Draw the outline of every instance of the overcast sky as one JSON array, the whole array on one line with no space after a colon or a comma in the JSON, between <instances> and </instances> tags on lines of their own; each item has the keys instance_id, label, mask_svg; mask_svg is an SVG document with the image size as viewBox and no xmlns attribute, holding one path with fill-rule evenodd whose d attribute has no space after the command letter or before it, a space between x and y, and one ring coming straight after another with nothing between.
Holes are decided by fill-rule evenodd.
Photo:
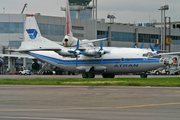
<instances>
[{"instance_id":1,"label":"overcast sky","mask_svg":"<svg viewBox=\"0 0 180 120\"><path fill-rule=\"evenodd\" d=\"M162 6L166 4L168 4L170 9L166 12L166 16L171 17L172 21L180 21L180 14L179 16L180 8L180 0L98 0L98 19L101 18L105 18L107 23L109 21L107 18L107 14L113 14L118 18L114 20L116 21L114 22L129 23L146 23L150 21L157 20L157 22L160 22L160 12L158 9ZM25 3L28 3L27 8L24 12L25 14L29 14L40 13L43 15L64 17L65 13L64 12L60 10L60 6L65 6L65 0L0 0L0 13L4 13L3 8L5 8L5 13L15 13L20 14Z\"/></svg>"}]
</instances>

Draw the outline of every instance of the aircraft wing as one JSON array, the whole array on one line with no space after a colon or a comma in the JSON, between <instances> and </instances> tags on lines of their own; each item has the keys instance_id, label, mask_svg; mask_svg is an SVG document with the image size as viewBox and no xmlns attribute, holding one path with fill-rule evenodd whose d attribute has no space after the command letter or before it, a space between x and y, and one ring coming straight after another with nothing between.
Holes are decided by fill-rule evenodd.
<instances>
[{"instance_id":1,"label":"aircraft wing","mask_svg":"<svg viewBox=\"0 0 180 120\"><path fill-rule=\"evenodd\" d=\"M0 54L0 57L3 57L1 58L5 57L9 57L22 58L35 59L35 57L33 57L27 54L13 55L15 54Z\"/></svg>"},{"instance_id":2,"label":"aircraft wing","mask_svg":"<svg viewBox=\"0 0 180 120\"><path fill-rule=\"evenodd\" d=\"M54 51L61 50L61 48L34 48L32 49L5 49L8 50L10 52L22 52L35 51Z\"/></svg>"},{"instance_id":3,"label":"aircraft wing","mask_svg":"<svg viewBox=\"0 0 180 120\"><path fill-rule=\"evenodd\" d=\"M99 41L101 41L109 39L110 38L103 38L101 39L97 39L84 41L79 41L79 45L84 44L91 43ZM77 43L73 43L72 46L77 46Z\"/></svg>"},{"instance_id":4,"label":"aircraft wing","mask_svg":"<svg viewBox=\"0 0 180 120\"><path fill-rule=\"evenodd\" d=\"M180 55L180 52L171 52L169 53L160 53L157 55Z\"/></svg>"},{"instance_id":5,"label":"aircraft wing","mask_svg":"<svg viewBox=\"0 0 180 120\"><path fill-rule=\"evenodd\" d=\"M62 45L64 44L61 42L56 42L57 44Z\"/></svg>"}]
</instances>

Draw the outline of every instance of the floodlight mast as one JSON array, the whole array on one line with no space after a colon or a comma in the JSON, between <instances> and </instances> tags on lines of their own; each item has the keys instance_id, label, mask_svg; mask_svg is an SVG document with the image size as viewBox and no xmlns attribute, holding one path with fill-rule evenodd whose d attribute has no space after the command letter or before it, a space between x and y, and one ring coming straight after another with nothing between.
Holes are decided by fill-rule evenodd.
<instances>
[{"instance_id":1,"label":"floodlight mast","mask_svg":"<svg viewBox=\"0 0 180 120\"><path fill-rule=\"evenodd\" d=\"M164 40L165 37L163 35L163 26L162 28L163 20L163 9L164 11L164 21L165 23L165 10L169 10L169 5L163 5L165 6L161 6L158 10L161 10L161 50L165 50L165 38ZM164 32L165 34L165 26L166 28L165 24L164 22Z\"/></svg>"}]
</instances>

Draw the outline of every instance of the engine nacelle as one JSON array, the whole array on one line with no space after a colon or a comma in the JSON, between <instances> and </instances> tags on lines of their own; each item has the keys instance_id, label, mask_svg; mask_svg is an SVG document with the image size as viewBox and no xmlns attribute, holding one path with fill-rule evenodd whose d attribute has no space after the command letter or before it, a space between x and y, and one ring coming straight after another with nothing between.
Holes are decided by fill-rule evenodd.
<instances>
[{"instance_id":1,"label":"engine nacelle","mask_svg":"<svg viewBox=\"0 0 180 120\"><path fill-rule=\"evenodd\" d=\"M4 63L3 59L0 58L0 67L2 67Z\"/></svg>"},{"instance_id":2,"label":"engine nacelle","mask_svg":"<svg viewBox=\"0 0 180 120\"><path fill-rule=\"evenodd\" d=\"M32 65L32 69L36 70L40 70L42 67L41 63L37 62L34 62Z\"/></svg>"},{"instance_id":3,"label":"engine nacelle","mask_svg":"<svg viewBox=\"0 0 180 120\"><path fill-rule=\"evenodd\" d=\"M85 52L87 56L95 56L99 54L99 51L95 50L86 50Z\"/></svg>"},{"instance_id":4,"label":"engine nacelle","mask_svg":"<svg viewBox=\"0 0 180 120\"><path fill-rule=\"evenodd\" d=\"M71 53L67 52L69 51L64 51L60 50L62 51L57 51L55 52L62 56L67 57L75 57L75 54Z\"/></svg>"},{"instance_id":5,"label":"engine nacelle","mask_svg":"<svg viewBox=\"0 0 180 120\"><path fill-rule=\"evenodd\" d=\"M77 38L67 35L66 35L63 40L62 42L64 47L71 47L75 40L76 42L77 40Z\"/></svg>"}]
</instances>

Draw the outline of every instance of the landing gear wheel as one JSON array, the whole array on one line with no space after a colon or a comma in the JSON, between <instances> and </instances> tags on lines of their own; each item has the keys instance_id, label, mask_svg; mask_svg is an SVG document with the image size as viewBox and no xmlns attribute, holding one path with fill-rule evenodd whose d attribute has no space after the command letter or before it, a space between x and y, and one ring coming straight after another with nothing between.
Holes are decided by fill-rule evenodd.
<instances>
[{"instance_id":1,"label":"landing gear wheel","mask_svg":"<svg viewBox=\"0 0 180 120\"><path fill-rule=\"evenodd\" d=\"M95 76L95 74L93 73L88 73L88 78L94 78Z\"/></svg>"},{"instance_id":2,"label":"landing gear wheel","mask_svg":"<svg viewBox=\"0 0 180 120\"><path fill-rule=\"evenodd\" d=\"M83 73L82 76L84 78L94 78L95 76L95 74L93 73Z\"/></svg>"},{"instance_id":3,"label":"landing gear wheel","mask_svg":"<svg viewBox=\"0 0 180 120\"><path fill-rule=\"evenodd\" d=\"M114 78L116 76L113 74L102 74L102 77L105 78Z\"/></svg>"},{"instance_id":4,"label":"landing gear wheel","mask_svg":"<svg viewBox=\"0 0 180 120\"><path fill-rule=\"evenodd\" d=\"M109 73L108 78L114 78L116 76L114 74L110 74Z\"/></svg>"},{"instance_id":5,"label":"landing gear wheel","mask_svg":"<svg viewBox=\"0 0 180 120\"><path fill-rule=\"evenodd\" d=\"M84 78L88 78L88 74L87 73L83 73L82 76Z\"/></svg>"},{"instance_id":6,"label":"landing gear wheel","mask_svg":"<svg viewBox=\"0 0 180 120\"><path fill-rule=\"evenodd\" d=\"M103 79L104 78L108 78L108 74L102 74Z\"/></svg>"},{"instance_id":7,"label":"landing gear wheel","mask_svg":"<svg viewBox=\"0 0 180 120\"><path fill-rule=\"evenodd\" d=\"M147 74L141 74L140 77L143 78L147 78Z\"/></svg>"}]
</instances>

